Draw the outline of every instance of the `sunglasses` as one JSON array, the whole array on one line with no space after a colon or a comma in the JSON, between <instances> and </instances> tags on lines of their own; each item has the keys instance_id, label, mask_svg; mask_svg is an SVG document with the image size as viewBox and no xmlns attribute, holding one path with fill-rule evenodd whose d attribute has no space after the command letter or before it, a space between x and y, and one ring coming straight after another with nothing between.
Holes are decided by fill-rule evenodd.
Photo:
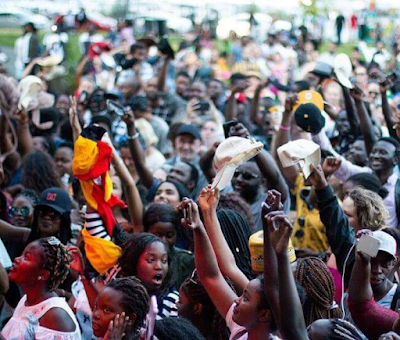
<instances>
[{"instance_id":1,"label":"sunglasses","mask_svg":"<svg viewBox=\"0 0 400 340\"><path fill-rule=\"evenodd\" d=\"M9 217L11 218L18 214L18 212L24 217L25 217L29 216L30 212L30 208L26 206L22 206L21 208L11 207L10 206L9 213Z\"/></svg>"},{"instance_id":2,"label":"sunglasses","mask_svg":"<svg viewBox=\"0 0 400 340\"><path fill-rule=\"evenodd\" d=\"M371 91L369 91L369 94L372 95L379 95L379 92Z\"/></svg>"},{"instance_id":3,"label":"sunglasses","mask_svg":"<svg viewBox=\"0 0 400 340\"><path fill-rule=\"evenodd\" d=\"M61 219L61 215L59 212L49 209L42 209L38 210L38 216L43 217L47 216L49 218L52 220L59 220Z\"/></svg>"},{"instance_id":4,"label":"sunglasses","mask_svg":"<svg viewBox=\"0 0 400 340\"><path fill-rule=\"evenodd\" d=\"M255 179L259 178L259 176L248 172L236 171L235 170L234 177L236 178L241 174L243 178L243 179L248 180Z\"/></svg>"}]
</instances>

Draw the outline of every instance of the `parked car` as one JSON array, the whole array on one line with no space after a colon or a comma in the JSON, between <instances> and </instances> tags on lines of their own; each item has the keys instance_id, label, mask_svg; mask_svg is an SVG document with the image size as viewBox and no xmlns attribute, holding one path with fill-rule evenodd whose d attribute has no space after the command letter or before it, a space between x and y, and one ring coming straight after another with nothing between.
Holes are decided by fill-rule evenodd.
<instances>
[{"instance_id":1,"label":"parked car","mask_svg":"<svg viewBox=\"0 0 400 340\"><path fill-rule=\"evenodd\" d=\"M9 8L0 9L0 28L19 28L26 23L31 22L34 24L37 29L42 30L46 30L50 29L51 25L51 21L46 17L42 15L36 14L27 10L16 8L11 7Z\"/></svg>"}]
</instances>

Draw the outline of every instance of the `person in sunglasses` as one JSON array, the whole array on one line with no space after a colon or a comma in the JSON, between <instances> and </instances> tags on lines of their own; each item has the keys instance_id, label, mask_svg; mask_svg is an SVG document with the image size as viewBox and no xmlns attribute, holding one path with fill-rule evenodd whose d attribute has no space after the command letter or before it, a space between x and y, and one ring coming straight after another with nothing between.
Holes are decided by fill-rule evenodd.
<instances>
[{"instance_id":1,"label":"person in sunglasses","mask_svg":"<svg viewBox=\"0 0 400 340\"><path fill-rule=\"evenodd\" d=\"M38 202L39 198L35 192L31 190L27 189L17 195L14 199L11 206L8 211L8 216L10 220L12 225L22 228L31 228L33 223L34 215L34 209ZM24 248L24 243L8 242L6 238L4 243L9 254L12 260L23 252Z\"/></svg>"},{"instance_id":2,"label":"person in sunglasses","mask_svg":"<svg viewBox=\"0 0 400 340\"><path fill-rule=\"evenodd\" d=\"M58 237L63 244L68 244L72 238L70 214L72 206L71 200L67 192L60 188L50 188L43 191L39 201L33 211L33 218L31 226L18 226L12 225L4 221L0 220L0 237L14 243L19 243L24 245L40 238L54 236ZM24 210L21 206L17 212L22 215Z\"/></svg>"}]
</instances>

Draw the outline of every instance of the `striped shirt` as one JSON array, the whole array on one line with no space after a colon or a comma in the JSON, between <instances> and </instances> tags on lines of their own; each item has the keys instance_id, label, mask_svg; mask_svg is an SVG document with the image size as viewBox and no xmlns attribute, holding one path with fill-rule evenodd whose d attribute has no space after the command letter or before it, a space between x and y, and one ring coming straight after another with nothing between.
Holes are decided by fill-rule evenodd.
<instances>
[{"instance_id":1,"label":"striped shirt","mask_svg":"<svg viewBox=\"0 0 400 340\"><path fill-rule=\"evenodd\" d=\"M104 226L104 224L101 217L100 216L97 212L92 212L88 213L88 211L85 215L86 223L86 228L90 235L93 236L101 238L106 240L111 241L111 237L110 236L107 232Z\"/></svg>"}]
</instances>

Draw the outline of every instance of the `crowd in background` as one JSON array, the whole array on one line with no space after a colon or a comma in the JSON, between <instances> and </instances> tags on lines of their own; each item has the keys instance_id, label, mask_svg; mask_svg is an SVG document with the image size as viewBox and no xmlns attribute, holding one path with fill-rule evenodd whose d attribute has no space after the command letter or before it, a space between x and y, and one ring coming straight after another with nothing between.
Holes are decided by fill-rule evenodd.
<instances>
[{"instance_id":1,"label":"crowd in background","mask_svg":"<svg viewBox=\"0 0 400 340\"><path fill-rule=\"evenodd\" d=\"M271 29L266 37L252 35L239 37L233 32L222 44L201 27L185 35L177 49L170 39L152 34L138 37L130 20L120 23L117 30L103 34L90 24L82 10L77 16L65 17L40 41L35 24L25 23L23 35L15 42L16 76L0 74L0 266L1 338L8 339L290 339L400 339L399 306L400 295L398 250L400 246L400 25L389 32L363 30L363 12L352 18L336 17L336 40L328 42L304 25L287 30ZM302 166L283 164L279 149L291 142L316 144L321 155L320 164L312 164L308 175ZM71 28L80 29L79 46L81 57L70 82L65 48ZM348 58L337 52L344 24L361 30ZM357 240L365 234L379 240L379 250L374 258L356 249ZM245 147L252 150L260 146L250 159L238 164L237 156ZM289 148L293 163L300 155ZM227 178L221 191L214 184Z\"/></svg>"}]
</instances>

